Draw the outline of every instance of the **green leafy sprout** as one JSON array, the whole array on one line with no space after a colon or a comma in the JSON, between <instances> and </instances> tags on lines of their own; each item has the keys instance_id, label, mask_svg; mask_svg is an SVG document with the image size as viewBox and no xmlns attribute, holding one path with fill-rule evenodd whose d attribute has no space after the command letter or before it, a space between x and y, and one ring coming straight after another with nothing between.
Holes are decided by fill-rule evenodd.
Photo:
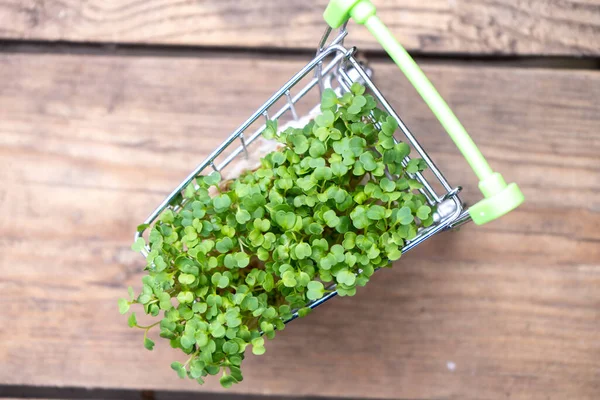
<instances>
[{"instance_id":1,"label":"green leafy sprout","mask_svg":"<svg viewBox=\"0 0 600 400\"><path fill-rule=\"evenodd\" d=\"M163 318L148 326L138 325L135 312L129 315L128 325L144 331L143 346L152 351L155 344L148 336L149 330L158 326L159 336L187 355L185 363L173 362L170 367L182 378L188 377L202 383L207 375L221 374L220 382L225 388L242 381L241 364L248 346L255 355L265 354L265 338L272 339L296 311L300 317L309 313L308 305L332 291L326 288L335 283L339 296L354 296L357 287L365 285L375 270L399 258L405 242L415 237L419 227L431 226L433 210L417 190L422 187L413 174L426 168L422 159L402 163L410 153L409 145L392 140L397 127L396 120L378 108L373 96L365 95L363 86L355 83L350 91L339 98L331 88L324 91L321 106L322 113L302 129L290 128L278 133L276 121L269 121L264 137L282 142L283 148L264 157L256 170L244 172L238 179L223 182L218 172L199 178L187 187L178 211L167 208L150 229L148 241L149 252L141 292L136 296L130 287L128 299L119 299L119 312L126 315L132 305L140 305L146 315ZM131 247L138 252L145 247L146 242L140 238Z\"/></svg>"}]
</instances>

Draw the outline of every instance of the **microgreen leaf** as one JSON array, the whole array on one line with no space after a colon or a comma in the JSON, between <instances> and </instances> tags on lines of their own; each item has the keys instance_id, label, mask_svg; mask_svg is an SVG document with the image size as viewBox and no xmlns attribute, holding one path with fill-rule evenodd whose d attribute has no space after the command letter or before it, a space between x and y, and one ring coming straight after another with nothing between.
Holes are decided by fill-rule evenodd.
<instances>
[{"instance_id":1,"label":"microgreen leaf","mask_svg":"<svg viewBox=\"0 0 600 400\"><path fill-rule=\"evenodd\" d=\"M328 88L323 91L321 103L321 110L324 110L331 109L337 105L338 99L336 94L334 90L329 88Z\"/></svg>"},{"instance_id":2,"label":"microgreen leaf","mask_svg":"<svg viewBox=\"0 0 600 400\"><path fill-rule=\"evenodd\" d=\"M428 218L431 212L431 208L428 206L424 205L420 207L419 207L417 211L417 217L422 220L424 220Z\"/></svg>"},{"instance_id":3,"label":"microgreen leaf","mask_svg":"<svg viewBox=\"0 0 600 400\"><path fill-rule=\"evenodd\" d=\"M300 308L297 312L299 317L304 317L311 313L312 311L312 309L308 307L302 307L304 308Z\"/></svg>"},{"instance_id":4,"label":"microgreen leaf","mask_svg":"<svg viewBox=\"0 0 600 400\"><path fill-rule=\"evenodd\" d=\"M261 336L257 338L252 340L251 345L252 343L252 350L253 354L257 355L261 355L265 353L264 340Z\"/></svg>"},{"instance_id":5,"label":"microgreen leaf","mask_svg":"<svg viewBox=\"0 0 600 400\"><path fill-rule=\"evenodd\" d=\"M140 237L136 239L131 248L135 251L139 251L138 252L143 250L145 246L145 240L141 237Z\"/></svg>"},{"instance_id":6,"label":"microgreen leaf","mask_svg":"<svg viewBox=\"0 0 600 400\"><path fill-rule=\"evenodd\" d=\"M296 154L304 154L309 148L309 143L307 137L302 134L296 134L290 137L290 139L293 146L293 149Z\"/></svg>"},{"instance_id":7,"label":"microgreen leaf","mask_svg":"<svg viewBox=\"0 0 600 400\"><path fill-rule=\"evenodd\" d=\"M178 375L181 379L185 378L186 374L186 370L184 366L180 363L178 362L174 362L171 364L171 368L176 371Z\"/></svg>"},{"instance_id":8,"label":"microgreen leaf","mask_svg":"<svg viewBox=\"0 0 600 400\"><path fill-rule=\"evenodd\" d=\"M226 195L221 195L214 198L213 199L213 206L217 212L222 212L226 210L230 207L231 203L231 199Z\"/></svg>"},{"instance_id":9,"label":"microgreen leaf","mask_svg":"<svg viewBox=\"0 0 600 400\"><path fill-rule=\"evenodd\" d=\"M146 337L145 339L144 337L144 347L148 350L153 350L155 343L155 342L150 339Z\"/></svg>"},{"instance_id":10,"label":"microgreen leaf","mask_svg":"<svg viewBox=\"0 0 600 400\"><path fill-rule=\"evenodd\" d=\"M188 291L181 291L177 296L177 300L181 303L192 303L194 298L194 296L192 292Z\"/></svg>"},{"instance_id":11,"label":"microgreen leaf","mask_svg":"<svg viewBox=\"0 0 600 400\"><path fill-rule=\"evenodd\" d=\"M419 171L421 171L425 169L427 165L423 159L412 159L407 163L406 170L409 173L415 173Z\"/></svg>"},{"instance_id":12,"label":"microgreen leaf","mask_svg":"<svg viewBox=\"0 0 600 400\"><path fill-rule=\"evenodd\" d=\"M227 237L224 238L216 242L216 249L221 253L225 253L232 249L233 247L233 242L231 238Z\"/></svg>"},{"instance_id":13,"label":"microgreen leaf","mask_svg":"<svg viewBox=\"0 0 600 400\"><path fill-rule=\"evenodd\" d=\"M406 206L403 206L398 212L397 217L399 222L403 225L408 225L412 223L414 219L410 208Z\"/></svg>"},{"instance_id":14,"label":"microgreen leaf","mask_svg":"<svg viewBox=\"0 0 600 400\"><path fill-rule=\"evenodd\" d=\"M335 227L339 224L340 220L339 218L333 210L327 210L323 215L323 219L326 224L331 228Z\"/></svg>"},{"instance_id":15,"label":"microgreen leaf","mask_svg":"<svg viewBox=\"0 0 600 400\"><path fill-rule=\"evenodd\" d=\"M122 314L124 314L128 312L130 307L130 303L125 299L124 298L120 298L118 301L119 311Z\"/></svg>"},{"instance_id":16,"label":"microgreen leaf","mask_svg":"<svg viewBox=\"0 0 600 400\"><path fill-rule=\"evenodd\" d=\"M236 220L238 223L243 225L244 224L248 222L252 218L250 214L247 210L241 209L239 209L236 214Z\"/></svg>"},{"instance_id":17,"label":"microgreen leaf","mask_svg":"<svg viewBox=\"0 0 600 400\"><path fill-rule=\"evenodd\" d=\"M299 243L295 248L295 254L297 258L301 260L310 257L312 253L312 250L310 245L306 243Z\"/></svg>"},{"instance_id":18,"label":"microgreen leaf","mask_svg":"<svg viewBox=\"0 0 600 400\"><path fill-rule=\"evenodd\" d=\"M317 281L312 281L308 283L307 287L308 291L307 294L307 298L311 300L315 300L319 299L323 296L324 292L324 288L322 283Z\"/></svg>"},{"instance_id":19,"label":"microgreen leaf","mask_svg":"<svg viewBox=\"0 0 600 400\"><path fill-rule=\"evenodd\" d=\"M310 146L309 152L310 156L316 158L321 156L325 154L326 150L326 149L325 145L320 141L314 140L313 141Z\"/></svg>"},{"instance_id":20,"label":"microgreen leaf","mask_svg":"<svg viewBox=\"0 0 600 400\"><path fill-rule=\"evenodd\" d=\"M356 278L355 274L351 272L346 269L343 269L337 273L336 279L340 284L344 284L348 286L352 286L355 282Z\"/></svg>"},{"instance_id":21,"label":"microgreen leaf","mask_svg":"<svg viewBox=\"0 0 600 400\"><path fill-rule=\"evenodd\" d=\"M360 161L365 171L372 171L376 169L377 167L373 154L369 151L366 152L360 155Z\"/></svg>"},{"instance_id":22,"label":"microgreen leaf","mask_svg":"<svg viewBox=\"0 0 600 400\"><path fill-rule=\"evenodd\" d=\"M273 139L276 137L277 131L277 121L275 120L268 120L266 124L266 128L263 132L263 136L267 139Z\"/></svg>"},{"instance_id":23,"label":"microgreen leaf","mask_svg":"<svg viewBox=\"0 0 600 400\"><path fill-rule=\"evenodd\" d=\"M212 172L212 173L204 178L204 182L208 185L210 186L213 185L217 185L221 180L221 176L219 172L215 171Z\"/></svg>"},{"instance_id":24,"label":"microgreen leaf","mask_svg":"<svg viewBox=\"0 0 600 400\"><path fill-rule=\"evenodd\" d=\"M358 82L354 82L351 87L351 92L356 95L362 95L365 91L365 87L359 83Z\"/></svg>"},{"instance_id":25,"label":"microgreen leaf","mask_svg":"<svg viewBox=\"0 0 600 400\"><path fill-rule=\"evenodd\" d=\"M372 220L379 220L383 218L384 218L386 209L382 206L378 205L373 205L369 207L369 208L366 212L367 217Z\"/></svg>"},{"instance_id":26,"label":"microgreen leaf","mask_svg":"<svg viewBox=\"0 0 600 400\"><path fill-rule=\"evenodd\" d=\"M358 95L353 98L352 103L348 108L348 110L347 110L349 114L357 114L361 112L362 107L366 105L367 101L365 97L361 95Z\"/></svg>"},{"instance_id":27,"label":"microgreen leaf","mask_svg":"<svg viewBox=\"0 0 600 400\"><path fill-rule=\"evenodd\" d=\"M396 188L396 184L392 181L387 178L382 178L380 184L381 189L385 191L386 192L393 192Z\"/></svg>"},{"instance_id":28,"label":"microgreen leaf","mask_svg":"<svg viewBox=\"0 0 600 400\"><path fill-rule=\"evenodd\" d=\"M283 284L287 287L295 287L297 283L294 272L290 270L289 270L282 274L282 280Z\"/></svg>"},{"instance_id":29,"label":"microgreen leaf","mask_svg":"<svg viewBox=\"0 0 600 400\"><path fill-rule=\"evenodd\" d=\"M137 325L137 321L135 312L133 312L128 319L128 323L129 327L136 327Z\"/></svg>"},{"instance_id":30,"label":"microgreen leaf","mask_svg":"<svg viewBox=\"0 0 600 400\"><path fill-rule=\"evenodd\" d=\"M325 127L325 128L333 126L335 119L334 113L330 110L324 110L322 114L317 116L315 119L317 126L321 127Z\"/></svg>"}]
</instances>

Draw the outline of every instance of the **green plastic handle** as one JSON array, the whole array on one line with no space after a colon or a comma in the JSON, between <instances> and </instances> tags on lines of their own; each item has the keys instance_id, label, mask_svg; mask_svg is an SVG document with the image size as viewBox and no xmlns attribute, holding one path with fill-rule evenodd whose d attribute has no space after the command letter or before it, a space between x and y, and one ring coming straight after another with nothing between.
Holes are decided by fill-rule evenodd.
<instances>
[{"instance_id":1,"label":"green plastic handle","mask_svg":"<svg viewBox=\"0 0 600 400\"><path fill-rule=\"evenodd\" d=\"M331 0L324 14L325 21L333 28L337 28L351 18L360 24L365 25L395 62L429 107L442 125L463 155L479 179L479 187L484 196L483 199L469 208L469 213L473 221L479 225L489 222L515 209L524 201L524 197L520 189L515 183L507 184L500 174L493 171L480 151L458 119L417 64L408 53L398 42L376 14L375 6L368 0Z\"/></svg>"}]
</instances>

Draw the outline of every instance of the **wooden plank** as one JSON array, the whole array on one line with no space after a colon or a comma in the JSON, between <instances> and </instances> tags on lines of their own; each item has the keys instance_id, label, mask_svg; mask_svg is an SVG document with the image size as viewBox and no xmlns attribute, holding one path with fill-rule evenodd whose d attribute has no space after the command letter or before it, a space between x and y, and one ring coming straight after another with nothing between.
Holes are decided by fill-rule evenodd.
<instances>
[{"instance_id":1,"label":"wooden plank","mask_svg":"<svg viewBox=\"0 0 600 400\"><path fill-rule=\"evenodd\" d=\"M374 398L547 399L597 399L600 393L600 237L599 169L600 79L599 72L496 68L437 64L424 67L498 170L521 185L529 201L519 210L485 227L468 226L458 232L441 235L408 254L392 269L376 274L371 283L353 298L333 300L308 317L295 322L268 344L266 355L245 360L245 382L232 390L236 393ZM0 58L0 222L0 366L0 384L163 390L222 391L215 379L203 387L177 378L168 366L179 355L159 341L154 353L143 350L140 333L128 328L116 309L116 299L124 295L127 284L138 288L143 261L129 249L134 229L165 194L302 64L301 59L229 59L209 55L193 58L3 54ZM476 181L454 147L393 66L376 63L376 79L454 185L464 185L466 200L478 200Z\"/></svg>"},{"instance_id":2,"label":"wooden plank","mask_svg":"<svg viewBox=\"0 0 600 400\"><path fill-rule=\"evenodd\" d=\"M267 0L248 1L222 0L198 1L140 0L123 0L117 1L93 0L82 2L78 0L3 0L0 4L0 37L9 39L60 40L83 42L120 42L187 45L314 48L325 26L321 16L328 0L294 2ZM419 0L374 0L380 15L403 44L413 51L437 53L591 55L600 55L600 0L531 1L527 0L432 0L424 2ZM365 29L352 26L353 42L366 49L380 49L377 44Z\"/></svg>"}]
</instances>

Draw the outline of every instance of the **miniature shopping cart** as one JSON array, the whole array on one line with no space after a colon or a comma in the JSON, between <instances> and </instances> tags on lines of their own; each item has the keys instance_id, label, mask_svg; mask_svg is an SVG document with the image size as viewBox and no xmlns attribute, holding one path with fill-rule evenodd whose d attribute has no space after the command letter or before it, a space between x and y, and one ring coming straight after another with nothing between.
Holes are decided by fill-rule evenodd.
<instances>
[{"instance_id":1,"label":"miniature shopping cart","mask_svg":"<svg viewBox=\"0 0 600 400\"><path fill-rule=\"evenodd\" d=\"M397 139L409 144L427 164L428 170L411 175L423 185L422 191L434 211L434 224L426 228L421 228L414 239L406 243L402 250L403 254L436 234L463 224L471 220L479 225L494 220L519 206L525 200L516 183L507 184L499 173L493 171L457 118L418 66L375 14L375 7L367 0L331 0L323 16L328 26L318 47L316 56L289 80L248 119L238 128L191 173L173 191L152 213L144 222L144 226L151 226L165 208L180 209L183 201L182 192L196 177L207 174L207 169L222 172L231 169L234 164L251 156L258 147L256 143L265 143L262 134L269 119L291 124L302 119L303 115L313 116L318 109L322 91L329 87L340 95L349 91L354 81L363 84L379 103L397 122L403 137ZM346 48L343 41L347 35L347 23L350 18L367 27L395 62L433 112L468 162L479 179L479 187L485 198L467 209L459 198L460 186L452 187L370 78L373 72L355 58L356 48ZM337 293L333 284L329 289L333 290L324 297L309 304L309 308L314 308L334 297ZM143 230L136 233L136 240L144 234ZM334 29L339 29L336 36L331 35ZM145 257L149 249L141 251Z\"/></svg>"}]
</instances>

